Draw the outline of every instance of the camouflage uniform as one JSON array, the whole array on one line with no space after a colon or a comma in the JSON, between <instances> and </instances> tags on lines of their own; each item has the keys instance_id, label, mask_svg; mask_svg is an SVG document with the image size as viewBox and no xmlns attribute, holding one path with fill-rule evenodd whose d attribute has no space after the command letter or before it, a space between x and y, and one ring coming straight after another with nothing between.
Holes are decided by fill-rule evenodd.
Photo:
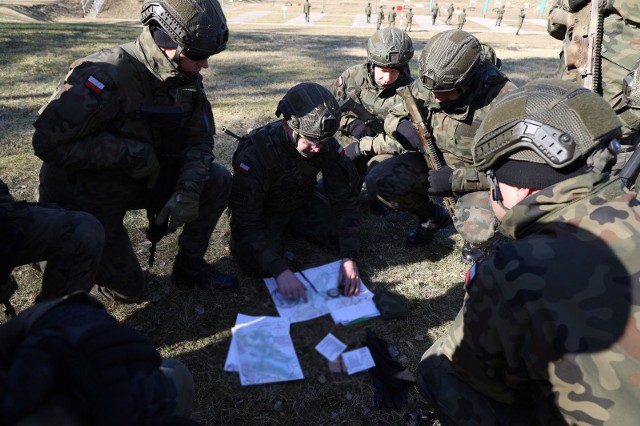
<instances>
[{"instance_id":1,"label":"camouflage uniform","mask_svg":"<svg viewBox=\"0 0 640 426\"><path fill-rule=\"evenodd\" d=\"M231 251L234 258L246 273L258 276L271 276L276 277L288 267L284 258L283 232L288 227L303 234L320 245L333 248L339 248L341 257L353 257L358 248L357 234L359 223L357 201L359 182L353 163L343 154L344 150L334 138L328 139L321 151L311 158L304 158L298 153L286 134L280 120L267 125L242 138L233 157L234 177L230 200L231 218ZM322 185L317 185L318 172L322 174Z\"/></svg>"},{"instance_id":2,"label":"camouflage uniform","mask_svg":"<svg viewBox=\"0 0 640 426\"><path fill-rule=\"evenodd\" d=\"M518 27L516 33L516 35L519 35L519 31L520 31L522 27L526 16L525 11L525 9L521 9L519 14L519 18Z\"/></svg>"},{"instance_id":3,"label":"camouflage uniform","mask_svg":"<svg viewBox=\"0 0 640 426\"><path fill-rule=\"evenodd\" d=\"M450 25L455 9L452 3L449 7L447 10L447 17L445 23L446 25Z\"/></svg>"},{"instance_id":4,"label":"camouflage uniform","mask_svg":"<svg viewBox=\"0 0 640 426\"><path fill-rule=\"evenodd\" d=\"M145 289L144 277L123 222L126 211L137 209L159 211L175 190L186 188L199 194L199 217L185 226L179 240L179 256L190 259L202 259L207 249L214 227L227 204L231 182L230 172L213 162L213 137L215 129L211 106L205 95L200 74L189 76L179 71L153 40L148 26L135 42L91 55L72 64L70 71L36 121L33 142L35 152L44 162L40 174L40 201L59 203L65 208L90 212L99 219L105 228L106 240L96 282L120 294L125 299L137 299ZM139 170L144 169L151 156L156 156L160 164L160 175L154 188L150 190L150 176L138 176Z\"/></svg>"},{"instance_id":5,"label":"camouflage uniform","mask_svg":"<svg viewBox=\"0 0 640 426\"><path fill-rule=\"evenodd\" d=\"M104 241L104 232L100 223L88 213L64 210L55 205L47 205L17 202L13 198L4 182L0 179L0 283L4 283L15 266L28 264L41 261L48 261L43 276L42 289L35 301L39 302L68 294L77 290L89 291L94 286L94 280Z\"/></svg>"},{"instance_id":6,"label":"camouflage uniform","mask_svg":"<svg viewBox=\"0 0 640 426\"><path fill-rule=\"evenodd\" d=\"M435 25L436 19L439 14L439 8L437 3L435 3L433 8L432 11L432 25Z\"/></svg>"},{"instance_id":7,"label":"camouflage uniform","mask_svg":"<svg viewBox=\"0 0 640 426\"><path fill-rule=\"evenodd\" d=\"M377 29L378 31L381 27L381 25L385 18L385 16L382 5L380 6L377 18Z\"/></svg>"},{"instance_id":8,"label":"camouflage uniform","mask_svg":"<svg viewBox=\"0 0 640 426\"><path fill-rule=\"evenodd\" d=\"M368 23L370 23L370 21L372 10L371 5L372 4L368 3L365 9L366 21Z\"/></svg>"},{"instance_id":9,"label":"camouflage uniform","mask_svg":"<svg viewBox=\"0 0 640 426\"><path fill-rule=\"evenodd\" d=\"M397 15L397 12L395 11L395 7L392 7L391 11L388 16L388 21L389 27L395 27L395 23Z\"/></svg>"},{"instance_id":10,"label":"camouflage uniform","mask_svg":"<svg viewBox=\"0 0 640 426\"><path fill-rule=\"evenodd\" d=\"M461 13L458 16L458 27L456 27L460 30L462 30L464 25L466 21L466 9L463 9Z\"/></svg>"},{"instance_id":11,"label":"camouflage uniform","mask_svg":"<svg viewBox=\"0 0 640 426\"><path fill-rule=\"evenodd\" d=\"M505 6L503 5L502 7L497 9L496 11L497 15L497 18L494 26L501 26L501 22L503 18L505 11Z\"/></svg>"},{"instance_id":12,"label":"camouflage uniform","mask_svg":"<svg viewBox=\"0 0 640 426\"><path fill-rule=\"evenodd\" d=\"M303 9L305 17L305 21L308 22L309 22L310 15L311 5L308 0L306 0L305 5L304 3Z\"/></svg>"},{"instance_id":13,"label":"camouflage uniform","mask_svg":"<svg viewBox=\"0 0 640 426\"><path fill-rule=\"evenodd\" d=\"M492 64L484 59L476 69L471 79L472 85L462 101L466 104L453 112L442 111L429 92L418 79L411 84L411 91L424 117L430 117L427 126L431 131L435 142L443 156L444 163L453 168L452 191L459 196L456 206L456 214L454 224L464 240L477 245L487 242L494 235L496 221L488 203L488 193L480 194L475 191L486 191L488 187L484 174L475 171L471 154L471 145L474 134L493 102L499 95L516 87ZM365 180L368 191L392 208L411 212L422 218L432 203L428 194L428 169L422 154L418 152L406 152L372 168ZM392 108L385 122L385 131L389 134L394 135L401 119L406 119L409 115L403 103ZM416 149L410 147L404 149Z\"/></svg>"},{"instance_id":14,"label":"camouflage uniform","mask_svg":"<svg viewBox=\"0 0 640 426\"><path fill-rule=\"evenodd\" d=\"M414 15L411 8L410 8L406 14L406 18L405 31L407 32L411 32L412 27L412 23Z\"/></svg>"},{"instance_id":15,"label":"camouflage uniform","mask_svg":"<svg viewBox=\"0 0 640 426\"><path fill-rule=\"evenodd\" d=\"M638 60L638 50L636 45L640 32L640 6L636 0L616 0L614 8L605 11L601 54L602 58L601 66L602 92L603 98L615 109L623 124L623 145L633 145L638 142L640 126L640 110L629 108L623 100L621 87L624 79L633 68ZM553 16L557 9L568 11L569 7L567 0L559 0L551 10L549 15L548 32L556 39L563 40L567 31L566 25L553 24ZM580 84L582 79L576 70L567 70L565 64L567 53L561 54L558 78L575 80ZM585 8L590 9L590 3L586 3ZM621 156L620 161L627 158Z\"/></svg>"},{"instance_id":16,"label":"camouflage uniform","mask_svg":"<svg viewBox=\"0 0 640 426\"><path fill-rule=\"evenodd\" d=\"M640 247L640 209L634 194L622 189L619 180L607 182L607 175L590 173L559 183L527 198L507 213L500 226L501 232L516 240L502 245L486 259L472 268L465 286L467 293L463 306L450 330L425 353L418 369L418 386L450 421L441 418L442 424L532 424L537 416L539 424L589 424L636 425L640 389L638 385L640 334L637 319L640 315L640 265L636 259Z\"/></svg>"}]
</instances>

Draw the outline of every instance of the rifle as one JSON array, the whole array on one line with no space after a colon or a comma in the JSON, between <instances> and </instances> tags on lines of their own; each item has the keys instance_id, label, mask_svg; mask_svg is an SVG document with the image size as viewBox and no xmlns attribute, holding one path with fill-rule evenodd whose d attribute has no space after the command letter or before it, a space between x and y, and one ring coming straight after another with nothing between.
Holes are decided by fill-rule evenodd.
<instances>
[{"instance_id":1,"label":"rifle","mask_svg":"<svg viewBox=\"0 0 640 426\"><path fill-rule=\"evenodd\" d=\"M242 138L241 137L232 131L225 127L222 127L222 131L226 134L236 139L236 141L238 141Z\"/></svg>"},{"instance_id":2,"label":"rifle","mask_svg":"<svg viewBox=\"0 0 640 426\"><path fill-rule=\"evenodd\" d=\"M18 288L17 283L13 275L9 275L8 279L4 283L0 283L0 301L5 307L5 312L4 312L7 317L16 317L16 312L10 301L10 299Z\"/></svg>"},{"instance_id":3,"label":"rifle","mask_svg":"<svg viewBox=\"0 0 640 426\"><path fill-rule=\"evenodd\" d=\"M639 147L636 147L633 153L619 173L618 175L623 184L627 189L631 189L637 178L640 173L640 151ZM636 187L636 192L638 189Z\"/></svg>"},{"instance_id":4,"label":"rifle","mask_svg":"<svg viewBox=\"0 0 640 426\"><path fill-rule=\"evenodd\" d=\"M403 99L409 113L412 123L418 134L423 147L425 160L428 167L433 170L437 170L443 167L438 150L431 134L424 121L409 87L404 86L397 89L396 91ZM443 203L448 212L451 217L455 217L455 199L452 197L443 197Z\"/></svg>"},{"instance_id":5,"label":"rifle","mask_svg":"<svg viewBox=\"0 0 640 426\"><path fill-rule=\"evenodd\" d=\"M362 120L364 124L377 134L384 132L384 128L383 124L379 118L371 113L359 103L354 101L349 95L347 98L340 102L339 106L342 112L352 111L356 115L358 119Z\"/></svg>"}]
</instances>

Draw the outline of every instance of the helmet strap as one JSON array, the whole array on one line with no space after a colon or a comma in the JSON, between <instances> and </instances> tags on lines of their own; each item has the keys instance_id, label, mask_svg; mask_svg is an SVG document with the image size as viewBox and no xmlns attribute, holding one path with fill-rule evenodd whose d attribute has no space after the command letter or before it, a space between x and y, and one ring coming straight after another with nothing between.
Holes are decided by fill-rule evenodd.
<instances>
[{"instance_id":1,"label":"helmet strap","mask_svg":"<svg viewBox=\"0 0 640 426\"><path fill-rule=\"evenodd\" d=\"M495 173L492 169L486 170L486 174L490 188L490 193L491 197L499 206L503 211L507 212L511 209L504 207L502 195L496 178Z\"/></svg>"},{"instance_id":2,"label":"helmet strap","mask_svg":"<svg viewBox=\"0 0 640 426\"><path fill-rule=\"evenodd\" d=\"M178 45L172 58L171 61L177 66L179 65L180 57L181 54L184 49L183 46Z\"/></svg>"}]
</instances>

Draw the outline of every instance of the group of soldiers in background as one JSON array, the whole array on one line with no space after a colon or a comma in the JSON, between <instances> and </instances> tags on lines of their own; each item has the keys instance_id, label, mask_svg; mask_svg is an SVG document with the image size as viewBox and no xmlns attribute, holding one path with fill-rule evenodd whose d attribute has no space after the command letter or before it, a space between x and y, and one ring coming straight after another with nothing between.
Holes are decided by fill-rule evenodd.
<instances>
[{"instance_id":1,"label":"group of soldiers in background","mask_svg":"<svg viewBox=\"0 0 640 426\"><path fill-rule=\"evenodd\" d=\"M213 161L214 119L199 73L210 57L225 49L228 37L225 15L216 0L143 0L141 19L144 29L136 41L77 60L35 122L34 151L43 161L40 177L40 204L15 201L4 184L0 186L0 280L7 281L15 265L47 260L37 304L0 328L0 415L10 424L35 414L43 425L54 412L74 424L187 424L193 401L193 378L177 360L163 360L147 338L117 323L88 292L95 286L102 296L121 302L140 302L147 285L122 219L128 210L147 209L151 242L182 228L171 276L173 284L233 290L238 280L213 268L203 257L223 209L231 207L231 254L247 275L274 277L283 296L306 299L307 288L294 274L296 267L284 253L283 230L292 229L339 254L342 294L349 296L359 293L358 253L359 205L362 201L379 212L403 210L415 215L418 225L407 233L404 243L415 248L433 243L436 232L453 224L465 242L463 256L474 263L466 277L464 305L448 332L429 348L418 367L418 387L436 411L442 424L516 422L540 424L566 422L633 424L640 394L634 376L640 369L638 356L640 301L640 219L636 180L640 162L628 157L638 143L640 123L640 62L631 47L640 19L635 4L629 0L601 10L605 34L595 83L573 50L567 49L561 79L533 81L518 89L501 70L494 50L460 28L434 35L419 54L417 79L409 73L414 46L407 32L394 27L379 29L367 42L367 61L344 71L329 89L312 82L294 85L276 105L276 120L240 138L232 162L233 174ZM588 2L555 5L549 28L554 37L571 37ZM125 348L126 358L108 350L116 345ZM181 19L183 13L200 15L198 20ZM97 368L101 374L82 374Z\"/></svg>"}]
</instances>

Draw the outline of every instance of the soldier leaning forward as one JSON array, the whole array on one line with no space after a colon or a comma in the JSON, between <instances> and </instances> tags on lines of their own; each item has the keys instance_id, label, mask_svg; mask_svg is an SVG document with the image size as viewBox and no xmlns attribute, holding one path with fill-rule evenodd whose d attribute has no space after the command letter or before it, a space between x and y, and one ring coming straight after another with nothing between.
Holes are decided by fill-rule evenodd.
<instances>
[{"instance_id":1,"label":"soldier leaning forward","mask_svg":"<svg viewBox=\"0 0 640 426\"><path fill-rule=\"evenodd\" d=\"M391 107L402 100L395 89L409 84L413 81L411 77L409 63L414 54L412 39L403 30L396 28L386 28L376 31L369 39L367 45L367 63L350 67L339 76L330 88L339 103L350 97L355 103L359 104L373 116L370 121L376 121L380 129L372 123L364 120L353 111L344 111L340 121L340 132L343 136L343 144L347 145L346 153L356 164L363 177L368 165L375 164L394 154L405 151L393 138L379 138L374 141L373 137L383 132L383 122Z\"/></svg>"},{"instance_id":2,"label":"soldier leaning forward","mask_svg":"<svg viewBox=\"0 0 640 426\"><path fill-rule=\"evenodd\" d=\"M366 179L366 188L391 208L412 212L420 219L416 230L409 233L406 242L411 245L428 244L437 230L451 223L448 215L431 200L428 194L437 195L454 194L458 196L454 224L465 241L476 246L486 244L495 234L495 218L488 206L488 186L485 176L474 168L471 153L471 144L475 133L494 100L501 94L516 88L483 54L482 46L476 38L467 32L457 29L443 32L433 37L420 54L419 61L420 79L412 82L411 91L431 133L445 166L437 171L428 169L422 154L423 146L409 118L409 113L403 103L392 109L385 122L385 130L409 151L386 161L371 170Z\"/></svg>"},{"instance_id":3,"label":"soldier leaning forward","mask_svg":"<svg viewBox=\"0 0 640 426\"><path fill-rule=\"evenodd\" d=\"M150 227L159 226L171 233L184 224L171 279L177 285L200 285L226 289L236 287L235 279L215 270L203 258L214 228L227 203L231 182L230 172L213 162L213 137L215 130L211 106L206 97L199 71L208 66L207 58L225 49L228 36L225 16L217 1L185 0L145 0L142 5L143 31L135 42L99 52L75 62L34 125L36 129L33 139L34 152L44 161L40 176L40 196L42 201L58 203L66 208L86 211L95 215L104 226L106 235L104 251L96 279L102 293L111 298L127 302L137 301L145 290L145 279L123 223L126 211L145 208L150 216ZM173 23L185 21L176 12L202 15L184 27Z\"/></svg>"},{"instance_id":4,"label":"soldier leaning forward","mask_svg":"<svg viewBox=\"0 0 640 426\"><path fill-rule=\"evenodd\" d=\"M104 242L104 231L97 219L85 212L63 210L59 206L52 204L47 205L16 200L12 197L6 184L0 179L0 287L0 291L7 302L13 291L6 293L11 282L10 274L14 267L47 260L47 265L43 275L42 288L35 300L38 302L65 295L77 290L90 291L93 285Z\"/></svg>"},{"instance_id":5,"label":"soldier leaning forward","mask_svg":"<svg viewBox=\"0 0 640 426\"><path fill-rule=\"evenodd\" d=\"M620 123L608 104L595 93L572 82L542 80L530 83L502 97L486 117L474 140L474 161L492 177L494 212L501 218L500 231L510 238L468 272L464 304L448 332L425 353L418 367L418 387L438 413L442 425L472 424L547 425L637 425L640 388L637 378L640 371L640 264L637 259L640 248L640 206L635 194L627 190L617 178L611 180L609 172L615 157L609 149L618 147Z\"/></svg>"},{"instance_id":6,"label":"soldier leaning forward","mask_svg":"<svg viewBox=\"0 0 640 426\"><path fill-rule=\"evenodd\" d=\"M246 274L257 276L272 276L276 279L280 293L286 298L307 298L305 286L295 277L285 260L283 234L286 228L296 230L321 246L339 249L342 260L340 281L344 283L347 296L359 292L358 270L354 258L358 245L359 214L357 208L359 181L353 164L344 154L344 150L332 136L337 131L340 112L337 102L326 88L314 83L302 83L291 88L280 102L276 114L284 118L254 131L242 138L233 157L234 177L230 201L231 215L231 253ZM319 172L322 176L321 184L316 184Z\"/></svg>"}]
</instances>

